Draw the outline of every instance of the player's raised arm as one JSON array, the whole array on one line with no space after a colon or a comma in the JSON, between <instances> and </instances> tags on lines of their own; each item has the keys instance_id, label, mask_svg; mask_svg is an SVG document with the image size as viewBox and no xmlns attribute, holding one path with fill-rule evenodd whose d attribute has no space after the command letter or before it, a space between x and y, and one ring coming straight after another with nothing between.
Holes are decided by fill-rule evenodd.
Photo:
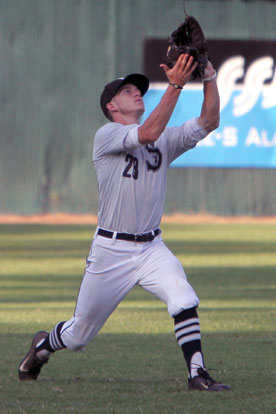
<instances>
[{"instance_id":1,"label":"player's raised arm","mask_svg":"<svg viewBox=\"0 0 276 414\"><path fill-rule=\"evenodd\" d=\"M198 119L200 126L209 132L213 131L215 129L219 126L220 115L219 111L220 107L220 102L218 90L216 80L216 72L213 67L209 60L202 79L204 84L203 92L204 90L204 99L200 116Z\"/></svg>"},{"instance_id":2,"label":"player's raised arm","mask_svg":"<svg viewBox=\"0 0 276 414\"><path fill-rule=\"evenodd\" d=\"M158 105L144 122L138 129L138 139L141 144L148 144L157 140L165 128L172 114L179 97L181 91L183 87L190 79L193 72L197 65L192 56L185 54L179 55L179 57L174 67L170 69L167 65L163 64L160 65L163 69L169 81L169 85Z\"/></svg>"}]
</instances>

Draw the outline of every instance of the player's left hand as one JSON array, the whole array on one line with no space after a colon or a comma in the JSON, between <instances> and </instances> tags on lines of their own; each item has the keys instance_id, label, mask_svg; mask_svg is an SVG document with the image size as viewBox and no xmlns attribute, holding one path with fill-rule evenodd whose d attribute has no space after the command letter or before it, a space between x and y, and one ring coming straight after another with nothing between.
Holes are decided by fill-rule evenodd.
<instances>
[{"instance_id":1,"label":"player's left hand","mask_svg":"<svg viewBox=\"0 0 276 414\"><path fill-rule=\"evenodd\" d=\"M214 70L212 63L208 60L207 66L206 67L204 71L204 75L202 77L203 80L208 78L214 75L215 71L215 68Z\"/></svg>"}]
</instances>

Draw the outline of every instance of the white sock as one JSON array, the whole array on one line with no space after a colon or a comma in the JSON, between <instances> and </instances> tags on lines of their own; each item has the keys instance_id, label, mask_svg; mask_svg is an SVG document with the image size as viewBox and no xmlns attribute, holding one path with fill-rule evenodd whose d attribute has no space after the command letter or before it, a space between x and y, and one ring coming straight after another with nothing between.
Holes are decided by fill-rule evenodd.
<instances>
[{"instance_id":1,"label":"white sock","mask_svg":"<svg viewBox=\"0 0 276 414\"><path fill-rule=\"evenodd\" d=\"M191 370L190 378L193 378L198 375L197 371L199 367L204 369L203 357L201 353L202 352L197 352L192 356L190 364L190 372Z\"/></svg>"}]
</instances>

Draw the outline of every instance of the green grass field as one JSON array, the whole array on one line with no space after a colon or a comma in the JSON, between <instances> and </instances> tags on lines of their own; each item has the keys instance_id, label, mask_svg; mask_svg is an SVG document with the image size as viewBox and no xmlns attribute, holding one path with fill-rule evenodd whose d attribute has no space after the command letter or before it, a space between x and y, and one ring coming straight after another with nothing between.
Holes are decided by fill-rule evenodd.
<instances>
[{"instance_id":1,"label":"green grass field","mask_svg":"<svg viewBox=\"0 0 276 414\"><path fill-rule=\"evenodd\" d=\"M167 244L180 260L201 301L199 312L206 367L216 369L210 374L233 387L230 393L187 392L187 369L173 333L173 322L162 303L139 288L133 290L120 305L95 339L84 352L74 353L66 350L54 354L36 382L18 382L17 367L28 348L33 335L38 329L50 330L56 322L71 318L94 228L90 226L0 225L0 241L1 263L0 271L1 343L0 412L4 414L30 413L125 414L239 414L265 414L276 413L276 224L207 224L162 225L163 235Z\"/></svg>"}]
</instances>

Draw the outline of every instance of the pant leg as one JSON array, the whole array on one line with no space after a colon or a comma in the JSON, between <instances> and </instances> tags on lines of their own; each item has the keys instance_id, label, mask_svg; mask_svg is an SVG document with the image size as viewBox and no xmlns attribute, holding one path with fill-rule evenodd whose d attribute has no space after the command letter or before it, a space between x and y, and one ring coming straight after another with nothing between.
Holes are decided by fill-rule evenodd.
<instances>
[{"instance_id":1,"label":"pant leg","mask_svg":"<svg viewBox=\"0 0 276 414\"><path fill-rule=\"evenodd\" d=\"M84 347L92 340L121 301L126 296L136 283L135 267L133 264L132 257L134 244L116 241L113 245L112 240L97 236L97 238L93 241L84 277L80 288L75 311L73 318L66 322L63 326L61 332L61 338L66 347L72 350L76 351L80 350Z\"/></svg>"},{"instance_id":2,"label":"pant leg","mask_svg":"<svg viewBox=\"0 0 276 414\"><path fill-rule=\"evenodd\" d=\"M138 284L146 290L163 301L167 306L169 314L173 317L186 309L197 307L199 303L199 300L194 290L187 280L187 278L180 262L167 247L159 237L152 242L145 253L143 265L139 271L140 276Z\"/></svg>"}]
</instances>

